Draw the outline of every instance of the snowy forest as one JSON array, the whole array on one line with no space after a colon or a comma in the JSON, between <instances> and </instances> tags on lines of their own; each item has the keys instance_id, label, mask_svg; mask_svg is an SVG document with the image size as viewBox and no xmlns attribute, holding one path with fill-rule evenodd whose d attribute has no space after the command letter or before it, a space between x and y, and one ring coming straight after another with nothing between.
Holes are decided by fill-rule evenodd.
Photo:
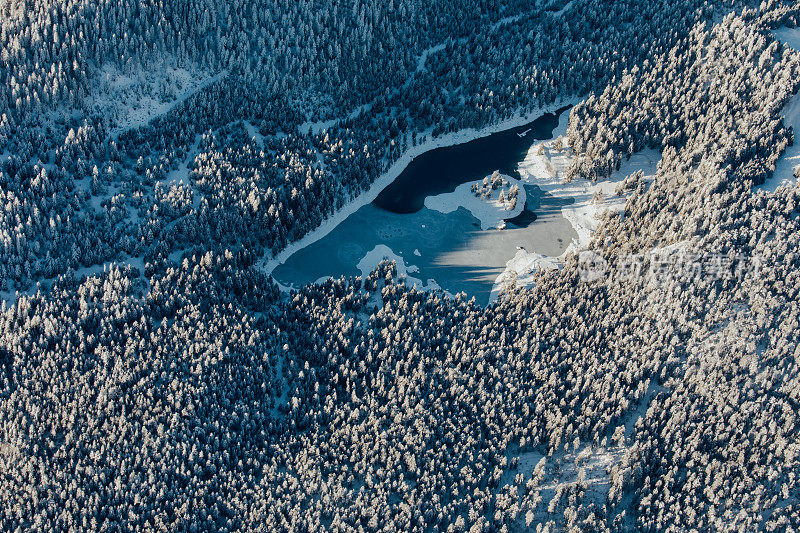
<instances>
[{"instance_id":1,"label":"snowy forest","mask_svg":"<svg viewBox=\"0 0 800 533\"><path fill-rule=\"evenodd\" d=\"M118 0L0 0L0 497L0 529L10 531L598 531L673 530L789 531L800 528L800 190L797 180L766 188L795 138L785 112L800 92L800 50L775 35L800 35L800 4L790 0L426 0L253 0ZM468 297L409 287L393 262L384 261L367 276L341 277L286 291L263 269L266 262L325 222L384 175L409 149L454 132L490 127L572 99L564 142L574 155L565 180L600 184L643 149L661 153L653 179L631 173L618 186L625 208L602 214L587 251L613 270L634 253L655 270L654 250L722 258L713 277L682 269L661 277L585 277L581 254L568 254L560 269L538 271L532 284L510 288L485 308ZM735 258L746 258L746 269L727 272Z\"/></svg>"}]
</instances>

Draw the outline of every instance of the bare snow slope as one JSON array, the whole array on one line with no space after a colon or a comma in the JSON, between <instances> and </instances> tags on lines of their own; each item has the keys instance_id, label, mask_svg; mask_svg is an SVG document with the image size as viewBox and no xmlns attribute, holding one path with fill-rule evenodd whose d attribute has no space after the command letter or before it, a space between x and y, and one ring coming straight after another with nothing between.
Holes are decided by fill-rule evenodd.
<instances>
[{"instance_id":1,"label":"bare snow slope","mask_svg":"<svg viewBox=\"0 0 800 533\"><path fill-rule=\"evenodd\" d=\"M796 93L783 110L784 122L787 127L792 127L796 136L794 145L787 148L778 160L773 176L764 183L756 188L768 192L773 192L780 186L784 184L793 184L798 181L794 174L800 166L800 132L800 93ZM800 28L781 28L773 32L774 36L796 50L800 51Z\"/></svg>"},{"instance_id":2,"label":"bare snow slope","mask_svg":"<svg viewBox=\"0 0 800 533\"><path fill-rule=\"evenodd\" d=\"M179 104L223 77L227 72L221 72L214 75L205 71L179 66L173 58L165 57L157 64L146 70L142 68L129 72L124 72L111 65L104 66L97 74L87 101L91 103L93 110L109 118L111 124L110 137L115 138L124 131L145 125L154 119L165 114Z\"/></svg>"}]
</instances>

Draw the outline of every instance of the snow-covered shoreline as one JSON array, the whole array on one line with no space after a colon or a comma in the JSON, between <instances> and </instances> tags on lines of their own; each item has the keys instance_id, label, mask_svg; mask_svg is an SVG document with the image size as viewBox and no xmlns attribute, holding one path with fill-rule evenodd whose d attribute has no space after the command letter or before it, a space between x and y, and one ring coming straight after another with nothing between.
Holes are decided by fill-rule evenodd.
<instances>
[{"instance_id":1,"label":"snow-covered shoreline","mask_svg":"<svg viewBox=\"0 0 800 533\"><path fill-rule=\"evenodd\" d=\"M322 224L300 239L289 244L279 254L263 262L263 270L269 276L277 266L283 263L296 252L323 238L348 217L364 206L375 200L379 194L401 174L413 159L430 150L461 144L529 123L548 113L552 113L563 107L573 106L584 98L582 96L558 100L552 104L539 108L535 114L519 114L507 120L479 129L471 128L443 135L434 139L430 139L430 130L421 134L429 136L426 141L410 148L385 172L375 180L369 188L347 203L338 211L324 220ZM562 116L569 114L565 112Z\"/></svg>"},{"instance_id":2,"label":"snow-covered shoreline","mask_svg":"<svg viewBox=\"0 0 800 533\"><path fill-rule=\"evenodd\" d=\"M405 279L405 283L420 290L439 290L441 288L435 280L429 279L424 283L421 278L409 275L419 273L419 267L407 264L404 258L394 252L391 248L384 244L379 244L365 255L358 263L356 267L361 273L363 279L371 272L384 260L394 261L396 266L396 271L398 276Z\"/></svg>"},{"instance_id":3,"label":"snow-covered shoreline","mask_svg":"<svg viewBox=\"0 0 800 533\"><path fill-rule=\"evenodd\" d=\"M510 185L518 185L519 196L513 210L503 211L496 198L487 199L476 197L472 190L473 182L459 185L455 191L425 198L425 207L445 213L464 207L480 221L482 229L501 227L503 221L512 218L524 209L527 198L524 184L534 185L553 197L574 200L571 204L561 207L561 214L573 228L577 235L561 255L551 257L532 250L518 249L515 254L506 264L505 270L496 278L489 297L490 304L513 282L516 286L527 286L533 282L536 271L542 268L560 268L567 254L578 252L588 246L604 211L618 211L624 208L627 198L616 194L617 186L628 176L641 170L645 181L652 179L662 154L652 149L636 153L606 180L596 183L580 179L567 183L564 179L566 171L575 157L564 138L569 120L569 113L565 111L560 117L551 139L533 145L518 166L521 180L502 176ZM430 150L461 144L529 123L536 119L537 115L518 115L510 119L479 130L467 129L427 141L408 150L364 192L346 204L317 228L299 240L291 243L273 258L264 260L262 269L269 275L295 253L323 238L357 210L375 200L382 191L397 178L414 158ZM369 267L374 267L384 258L395 259L410 284L427 290L439 287L433 280L424 281L408 275L414 272L413 266L408 267L402 258L386 247L378 246L364 257L357 267L364 274ZM538 117L562 107L574 105L581 98L574 98L561 101L540 109Z\"/></svg>"},{"instance_id":4,"label":"snow-covered shoreline","mask_svg":"<svg viewBox=\"0 0 800 533\"><path fill-rule=\"evenodd\" d=\"M581 178L567 183L564 174L576 157L563 137L554 135L554 139L539 143L531 147L525 158L519 165L519 172L523 182L534 185L554 197L572 199L572 203L561 208L561 214L570 224L578 235L558 258L545 256L538 253L521 250L508 262L505 270L496 279L489 300L491 304L511 284L521 287L530 285L533 281L535 272L542 268L559 269L568 254L580 252L588 246L600 222L601 215L606 211L621 211L625 206L628 197L616 195L617 186L627 177L641 170L643 174L642 179L648 181L654 178L661 155L657 150L645 150L632 155L621 164L620 169L612 173L609 179L595 183ZM561 116L557 130L563 135L568 124L568 117Z\"/></svg>"}]
</instances>

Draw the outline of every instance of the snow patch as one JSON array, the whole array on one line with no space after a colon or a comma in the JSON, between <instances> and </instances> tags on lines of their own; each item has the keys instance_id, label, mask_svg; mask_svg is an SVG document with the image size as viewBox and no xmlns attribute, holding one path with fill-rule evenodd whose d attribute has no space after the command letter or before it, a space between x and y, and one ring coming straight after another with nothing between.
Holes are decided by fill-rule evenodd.
<instances>
[{"instance_id":1,"label":"snow patch","mask_svg":"<svg viewBox=\"0 0 800 533\"><path fill-rule=\"evenodd\" d=\"M189 149L184 159L180 163L177 169L172 169L160 183L167 187L172 184L179 184L189 186L193 186L192 182L189 177L191 171L190 166L194 161L200 150L200 143L202 138L202 134L197 134L193 144ZM199 194L196 190L194 194Z\"/></svg>"},{"instance_id":2,"label":"snow patch","mask_svg":"<svg viewBox=\"0 0 800 533\"><path fill-rule=\"evenodd\" d=\"M617 186L629 175L641 170L645 180L653 180L661 155L658 151L651 149L638 152L622 162L620 169L612 173L609 179L597 182L584 179L577 179L569 182L565 180L566 171L576 157L563 138L560 137L552 141L547 141L533 146L519 167L519 171L525 182L536 185L544 191L556 197L574 199L573 203L562 208L562 215L570 222L579 237L573 241L567 251L574 252L587 247L604 211L619 211L623 209L627 200L625 196L616 196Z\"/></svg>"},{"instance_id":3,"label":"snow patch","mask_svg":"<svg viewBox=\"0 0 800 533\"><path fill-rule=\"evenodd\" d=\"M450 213L462 207L469 211L472 215L480 221L482 231L492 228L503 229L504 221L518 216L523 210L527 199L525 189L519 181L510 176L497 174L504 183L499 189L493 189L490 183L486 188L486 184L492 180L494 176L488 176L482 180L461 184L452 192L427 197L424 202L426 208L446 214ZM485 193L478 195L474 190L483 186ZM508 196L515 190L517 195L515 199L509 200Z\"/></svg>"},{"instance_id":4,"label":"snow patch","mask_svg":"<svg viewBox=\"0 0 800 533\"><path fill-rule=\"evenodd\" d=\"M505 270L499 275L494 284L489 299L489 303L496 301L500 294L504 291L512 287L524 287L529 286L533 283L536 272L542 269L559 269L562 263L562 258L551 257L545 256L535 252L529 252L521 248L512 259L507 262Z\"/></svg>"},{"instance_id":5,"label":"snow patch","mask_svg":"<svg viewBox=\"0 0 800 533\"><path fill-rule=\"evenodd\" d=\"M562 17L565 13L565 12L571 8L574 2L572 1L568 1L562 8L557 11L553 12L553 16L556 17Z\"/></svg>"},{"instance_id":6,"label":"snow patch","mask_svg":"<svg viewBox=\"0 0 800 533\"><path fill-rule=\"evenodd\" d=\"M516 15L504 17L500 19L494 23L489 27L489 32L493 32L500 28L500 27L505 25L512 24L518 21L522 18L523 14Z\"/></svg>"},{"instance_id":7,"label":"snow patch","mask_svg":"<svg viewBox=\"0 0 800 533\"><path fill-rule=\"evenodd\" d=\"M440 51L444 49L446 44L441 43L434 46L429 47L422 52L418 58L415 74L423 71L426 67L426 62L428 57L432 54Z\"/></svg>"},{"instance_id":8,"label":"snow patch","mask_svg":"<svg viewBox=\"0 0 800 533\"><path fill-rule=\"evenodd\" d=\"M251 139L255 139L258 144L263 148L265 145L265 140L264 136L260 132L252 123L248 121L244 121L243 123L246 130Z\"/></svg>"},{"instance_id":9,"label":"snow patch","mask_svg":"<svg viewBox=\"0 0 800 533\"><path fill-rule=\"evenodd\" d=\"M312 135L326 130L330 128L335 125L338 121L338 119L330 119L330 120L311 122L313 121L308 121L303 123L298 126L298 130L301 134L306 135Z\"/></svg>"},{"instance_id":10,"label":"snow patch","mask_svg":"<svg viewBox=\"0 0 800 533\"><path fill-rule=\"evenodd\" d=\"M664 246L660 246L652 248L649 253L652 255L661 257L668 256L685 252L689 249L690 241L688 240L683 240L672 244Z\"/></svg>"},{"instance_id":11,"label":"snow patch","mask_svg":"<svg viewBox=\"0 0 800 533\"><path fill-rule=\"evenodd\" d=\"M85 101L90 102L93 110L110 119L113 126L110 131L110 137L115 138L125 131L148 124L154 119L165 114L179 104L220 79L227 74L226 70L213 76L202 70L192 70L178 66L173 58L165 57L160 62L146 70L142 68L131 72L124 72L112 65L106 65L98 72L89 96Z\"/></svg>"},{"instance_id":12,"label":"snow patch","mask_svg":"<svg viewBox=\"0 0 800 533\"><path fill-rule=\"evenodd\" d=\"M787 147L778 160L772 176L762 185L755 187L755 189L771 193L775 192L781 185L787 184L791 185L798 181L795 173L800 167L800 92L794 95L783 109L784 123L787 127L793 127L796 137L794 145ZM782 28L772 32L774 36L796 50L800 51L800 28Z\"/></svg>"},{"instance_id":13,"label":"snow patch","mask_svg":"<svg viewBox=\"0 0 800 533\"><path fill-rule=\"evenodd\" d=\"M551 138L554 140L560 137L562 138L566 138L567 131L569 124L569 118L571 113L571 109L562 113L558 118L558 123L552 132Z\"/></svg>"},{"instance_id":14,"label":"snow patch","mask_svg":"<svg viewBox=\"0 0 800 533\"><path fill-rule=\"evenodd\" d=\"M536 527L558 517L568 495L561 495L554 515L547 509L556 494L578 486L585 492L582 500L585 504L592 503L601 508L606 502L612 482L611 478L612 468L621 463L624 453L624 448L616 446L600 447L588 445L577 450L557 452L551 456L546 456L537 451L521 452L515 447L507 451L509 466L503 474L498 487L495 491L496 496L505 493L514 487L519 495L526 494L528 482L533 484L533 490L538 496L533 511L519 513L509 529L513 531L533 531ZM518 461L516 468L510 465L512 459Z\"/></svg>"},{"instance_id":15,"label":"snow patch","mask_svg":"<svg viewBox=\"0 0 800 533\"><path fill-rule=\"evenodd\" d=\"M423 283L421 279L407 275L410 273L419 273L419 268L415 265L408 265L401 256L393 252L393 250L384 244L379 244L369 252L358 262L357 267L360 270L362 279L366 278L383 260L394 261L396 266L397 275L403 279L404 276L406 285L422 290L442 290L436 281L428 278L427 283Z\"/></svg>"},{"instance_id":16,"label":"snow patch","mask_svg":"<svg viewBox=\"0 0 800 533\"><path fill-rule=\"evenodd\" d=\"M489 27L489 33L493 32L506 25L513 24L521 20L527 13L523 13L515 15L503 17L494 23ZM573 1L568 2L556 10L558 2L554 1L544 8L555 17L561 17L572 6Z\"/></svg>"}]
</instances>

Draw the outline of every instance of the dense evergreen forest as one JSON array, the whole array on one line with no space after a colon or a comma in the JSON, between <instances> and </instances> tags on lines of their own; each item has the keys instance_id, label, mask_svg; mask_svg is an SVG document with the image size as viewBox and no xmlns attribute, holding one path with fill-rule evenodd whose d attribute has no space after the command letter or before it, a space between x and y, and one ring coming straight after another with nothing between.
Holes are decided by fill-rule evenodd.
<instances>
[{"instance_id":1,"label":"dense evergreen forest","mask_svg":"<svg viewBox=\"0 0 800 533\"><path fill-rule=\"evenodd\" d=\"M790 530L800 527L800 344L800 187L786 184L772 192L758 187L770 178L782 153L796 141L781 112L800 89L800 53L774 37L772 30L798 27L800 7L793 1L409 0L369 3L358 0L158 1L0 0L0 412L0 526L4 530L532 531L723 530ZM262 268L263 262L312 230L369 186L413 145L462 129L486 127L571 97L584 98L570 113L566 141L576 155L568 180L604 181L627 157L648 147L663 153L654 181L633 174L620 186L629 196L622 212L605 214L589 248L611 270L635 253L654 271L653 250L681 250L695 257L723 258L714 276L674 267L667 276L585 278L580 254L484 307L462 296L410 289L387 261L366 277L342 278L283 293ZM736 257L746 268L730 271Z\"/></svg>"}]
</instances>

